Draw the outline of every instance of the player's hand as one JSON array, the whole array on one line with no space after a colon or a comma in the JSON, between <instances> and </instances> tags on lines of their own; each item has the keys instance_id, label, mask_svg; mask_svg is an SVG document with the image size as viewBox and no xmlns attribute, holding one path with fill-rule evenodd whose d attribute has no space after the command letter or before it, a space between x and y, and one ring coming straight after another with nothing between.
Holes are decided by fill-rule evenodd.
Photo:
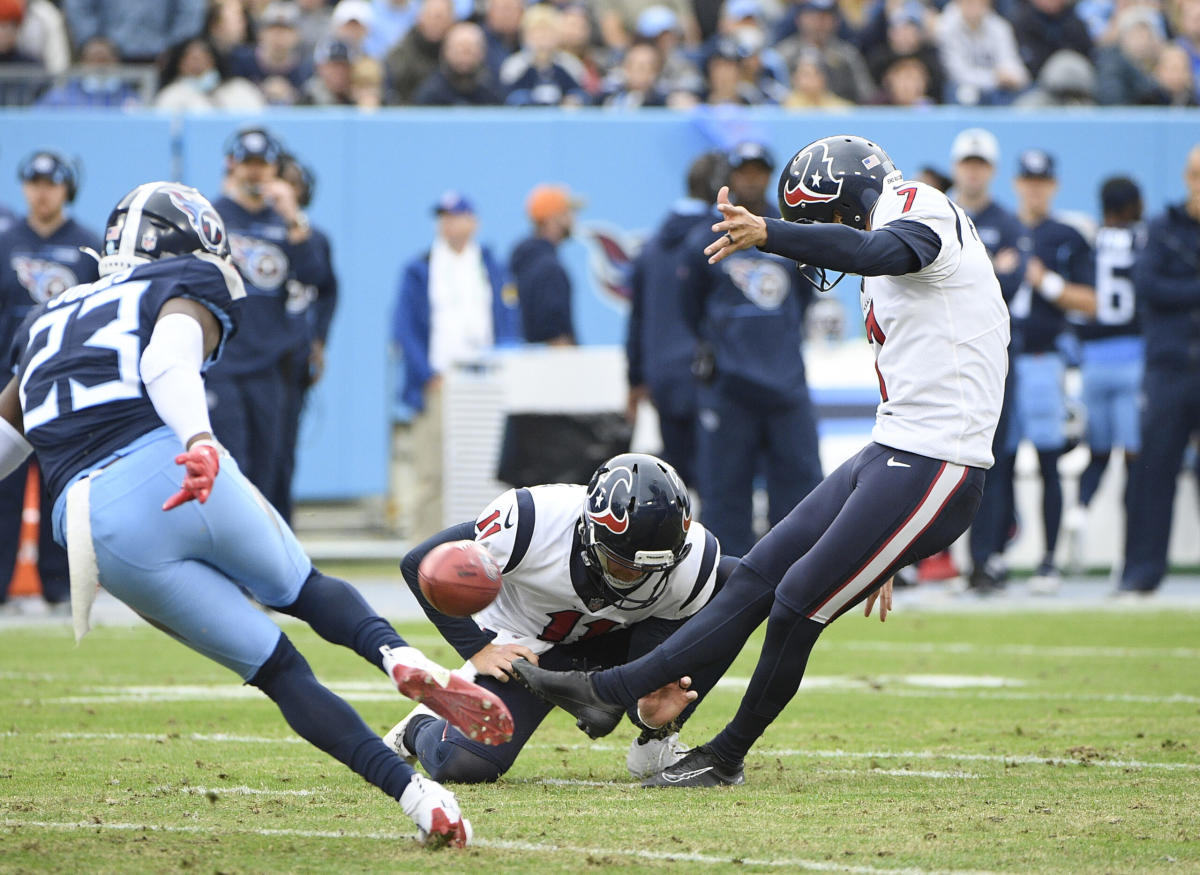
<instances>
[{"instance_id":1,"label":"player's hand","mask_svg":"<svg viewBox=\"0 0 1200 875\"><path fill-rule=\"evenodd\" d=\"M300 209L296 193L291 184L282 179L277 178L265 183L263 192L265 201L288 223L295 221L298 217Z\"/></svg>"},{"instance_id":2,"label":"player's hand","mask_svg":"<svg viewBox=\"0 0 1200 875\"><path fill-rule=\"evenodd\" d=\"M194 499L202 503L207 501L219 470L219 450L213 442L196 442L187 451L176 456L175 463L185 467L185 476L180 490L165 501L162 508L165 512Z\"/></svg>"},{"instance_id":3,"label":"player's hand","mask_svg":"<svg viewBox=\"0 0 1200 875\"><path fill-rule=\"evenodd\" d=\"M489 643L468 660L480 675L487 675L507 683L511 675L511 664L514 659L524 658L534 665L538 663L538 656L526 646L518 644L509 644L497 645Z\"/></svg>"},{"instance_id":4,"label":"player's hand","mask_svg":"<svg viewBox=\"0 0 1200 875\"><path fill-rule=\"evenodd\" d=\"M879 617L881 622L885 622L888 614L892 609L893 578L889 577L884 584L868 596L865 605L864 616L869 617L877 600L879 605Z\"/></svg>"},{"instance_id":5,"label":"player's hand","mask_svg":"<svg viewBox=\"0 0 1200 875\"><path fill-rule=\"evenodd\" d=\"M1026 274L1026 280L1035 290L1041 286L1046 274L1046 269L1042 261L1035 256L1030 258L1027 265Z\"/></svg>"},{"instance_id":6,"label":"player's hand","mask_svg":"<svg viewBox=\"0 0 1200 875\"><path fill-rule=\"evenodd\" d=\"M684 676L678 682L670 683L639 699L637 705L638 718L644 726L653 729L661 728L675 718L692 702L698 698L698 693L690 689L692 678Z\"/></svg>"},{"instance_id":7,"label":"player's hand","mask_svg":"<svg viewBox=\"0 0 1200 875\"><path fill-rule=\"evenodd\" d=\"M308 362L308 370L309 386L314 385L322 378L325 368L325 346L322 341L315 339L312 342Z\"/></svg>"},{"instance_id":8,"label":"player's hand","mask_svg":"<svg viewBox=\"0 0 1200 875\"><path fill-rule=\"evenodd\" d=\"M712 225L712 230L723 235L703 250L710 264L715 264L737 251L751 248L766 243L767 237L765 220L753 214L743 207L734 205L729 201L729 186L722 186L718 194L716 206L723 216L723 220Z\"/></svg>"}]
</instances>

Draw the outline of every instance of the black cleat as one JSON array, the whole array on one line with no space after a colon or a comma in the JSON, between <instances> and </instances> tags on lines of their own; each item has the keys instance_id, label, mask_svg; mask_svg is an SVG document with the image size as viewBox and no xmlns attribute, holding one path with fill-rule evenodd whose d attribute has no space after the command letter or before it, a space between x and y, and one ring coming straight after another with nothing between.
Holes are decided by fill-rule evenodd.
<instances>
[{"instance_id":1,"label":"black cleat","mask_svg":"<svg viewBox=\"0 0 1200 875\"><path fill-rule=\"evenodd\" d=\"M612 732L620 722L625 713L624 706L611 703L599 697L592 684L591 673L582 671L553 671L542 669L523 659L512 660L512 672L530 691L554 705L558 706L577 718L576 725L593 739L602 737Z\"/></svg>"},{"instance_id":2,"label":"black cleat","mask_svg":"<svg viewBox=\"0 0 1200 875\"><path fill-rule=\"evenodd\" d=\"M657 774L643 780L642 787L711 787L741 785L745 782L743 763L731 763L721 758L705 745L691 750L680 760Z\"/></svg>"}]
</instances>

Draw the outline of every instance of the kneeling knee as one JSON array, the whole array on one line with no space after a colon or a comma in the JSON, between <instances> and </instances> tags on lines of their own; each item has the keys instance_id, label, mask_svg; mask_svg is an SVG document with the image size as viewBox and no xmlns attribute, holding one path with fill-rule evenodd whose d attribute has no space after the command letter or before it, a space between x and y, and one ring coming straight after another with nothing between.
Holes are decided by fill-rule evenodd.
<instances>
[{"instance_id":1,"label":"kneeling knee","mask_svg":"<svg viewBox=\"0 0 1200 875\"><path fill-rule=\"evenodd\" d=\"M445 742L454 749L441 763L434 767L426 766L431 778L439 782L471 784L495 782L506 770L497 764L459 746Z\"/></svg>"}]
</instances>

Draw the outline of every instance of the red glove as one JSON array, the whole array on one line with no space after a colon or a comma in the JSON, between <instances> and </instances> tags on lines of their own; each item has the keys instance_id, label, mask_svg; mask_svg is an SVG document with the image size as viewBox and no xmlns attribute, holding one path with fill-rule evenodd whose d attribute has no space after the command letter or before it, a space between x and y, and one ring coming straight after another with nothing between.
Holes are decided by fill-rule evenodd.
<instances>
[{"instance_id":1,"label":"red glove","mask_svg":"<svg viewBox=\"0 0 1200 875\"><path fill-rule=\"evenodd\" d=\"M219 469L219 450L214 444L206 442L197 442L187 451L175 457L176 464L184 465L186 472L181 489L164 502L162 509L168 511L193 499L203 504L209 496Z\"/></svg>"}]
</instances>

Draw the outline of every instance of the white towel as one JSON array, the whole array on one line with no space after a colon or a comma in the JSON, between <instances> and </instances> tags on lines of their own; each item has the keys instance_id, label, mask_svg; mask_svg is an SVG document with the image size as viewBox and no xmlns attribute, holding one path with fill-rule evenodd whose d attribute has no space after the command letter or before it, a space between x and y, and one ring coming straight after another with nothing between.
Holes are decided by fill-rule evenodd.
<instances>
[{"instance_id":1,"label":"white towel","mask_svg":"<svg viewBox=\"0 0 1200 875\"><path fill-rule=\"evenodd\" d=\"M90 612L99 587L98 567L92 539L90 520L90 476L79 480L70 487L67 494L66 525L73 629L77 645L90 629Z\"/></svg>"}]
</instances>

